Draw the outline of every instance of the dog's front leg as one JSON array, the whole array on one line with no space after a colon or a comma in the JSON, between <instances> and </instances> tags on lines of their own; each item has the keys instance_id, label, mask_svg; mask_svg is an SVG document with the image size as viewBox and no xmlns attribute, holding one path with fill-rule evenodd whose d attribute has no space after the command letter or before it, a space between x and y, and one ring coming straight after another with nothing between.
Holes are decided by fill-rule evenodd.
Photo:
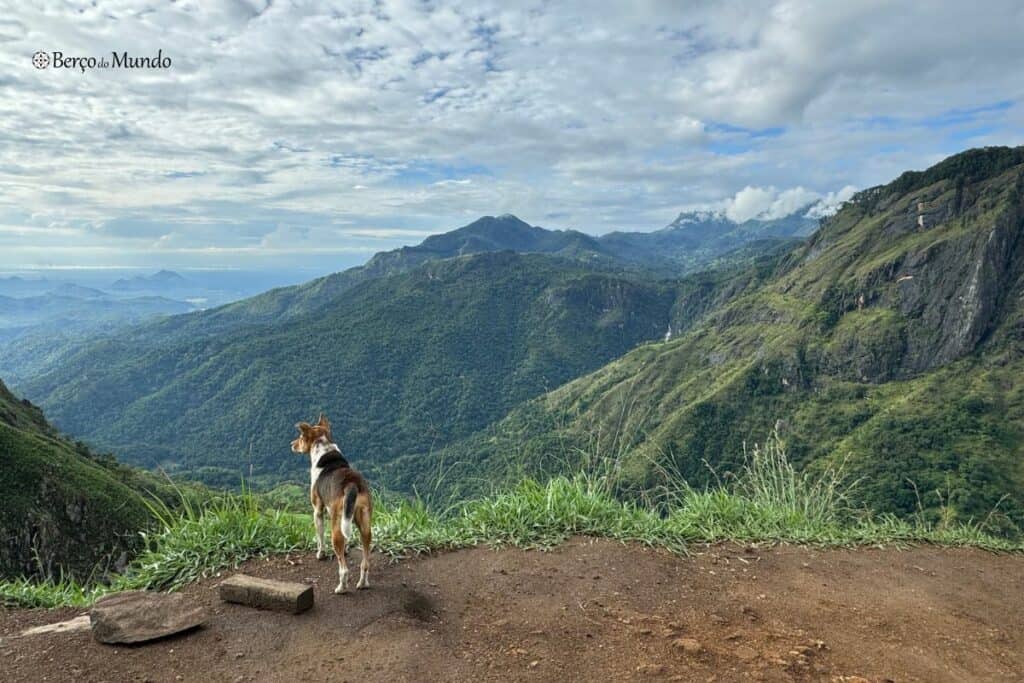
<instances>
[{"instance_id":1,"label":"dog's front leg","mask_svg":"<svg viewBox=\"0 0 1024 683\"><path fill-rule=\"evenodd\" d=\"M318 560L322 560L326 558L326 554L324 550L324 531L323 508L314 508L314 519L316 531L316 535L317 551L316 556Z\"/></svg>"}]
</instances>

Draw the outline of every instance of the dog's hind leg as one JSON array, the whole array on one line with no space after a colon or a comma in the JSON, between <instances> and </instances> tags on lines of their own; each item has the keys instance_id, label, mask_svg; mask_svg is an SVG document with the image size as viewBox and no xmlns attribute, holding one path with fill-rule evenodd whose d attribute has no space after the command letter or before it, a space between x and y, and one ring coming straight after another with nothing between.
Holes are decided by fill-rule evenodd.
<instances>
[{"instance_id":1,"label":"dog's hind leg","mask_svg":"<svg viewBox=\"0 0 1024 683\"><path fill-rule=\"evenodd\" d=\"M324 547L324 530L323 507L314 509L314 519L316 530L316 537L317 549L316 556L318 560L326 559L326 555Z\"/></svg>"},{"instance_id":2,"label":"dog's hind leg","mask_svg":"<svg viewBox=\"0 0 1024 683\"><path fill-rule=\"evenodd\" d=\"M343 513L341 508L343 503L332 506L331 513L331 537L333 546L338 564L339 582L334 592L337 594L345 593L348 589L348 573L346 553L346 538L341 529Z\"/></svg>"},{"instance_id":3,"label":"dog's hind leg","mask_svg":"<svg viewBox=\"0 0 1024 683\"><path fill-rule=\"evenodd\" d=\"M323 521L324 506L321 500L314 490L311 494L311 499L313 507L313 514L316 532L316 541L317 549L316 556L318 560L322 560L326 558L326 554L324 548L324 519Z\"/></svg>"},{"instance_id":4,"label":"dog's hind leg","mask_svg":"<svg viewBox=\"0 0 1024 683\"><path fill-rule=\"evenodd\" d=\"M360 576L356 588L361 589L369 588L369 558L372 540L372 524L369 496L361 495L364 499L357 502L355 513L355 520L360 532L361 540L362 556L360 566Z\"/></svg>"}]
</instances>

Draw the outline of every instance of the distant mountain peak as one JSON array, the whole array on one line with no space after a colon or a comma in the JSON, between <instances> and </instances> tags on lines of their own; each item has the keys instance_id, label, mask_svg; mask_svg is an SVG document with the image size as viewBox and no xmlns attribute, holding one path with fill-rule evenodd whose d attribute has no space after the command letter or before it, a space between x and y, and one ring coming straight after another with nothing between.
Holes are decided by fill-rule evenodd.
<instances>
[{"instance_id":1,"label":"distant mountain peak","mask_svg":"<svg viewBox=\"0 0 1024 683\"><path fill-rule=\"evenodd\" d=\"M487 215L483 216L460 228L463 230L496 224L500 224L504 227L529 228L535 227L514 215L509 213L505 213L497 216Z\"/></svg>"},{"instance_id":2,"label":"distant mountain peak","mask_svg":"<svg viewBox=\"0 0 1024 683\"><path fill-rule=\"evenodd\" d=\"M723 210L717 209L701 209L681 212L666 228L678 228L689 224L698 223L731 221L727 218Z\"/></svg>"},{"instance_id":3,"label":"distant mountain peak","mask_svg":"<svg viewBox=\"0 0 1024 683\"><path fill-rule=\"evenodd\" d=\"M112 286L113 289L122 290L136 290L147 289L153 287L173 287L184 286L188 284L188 280L173 270L162 269L151 275L140 275L129 278L122 278L115 281Z\"/></svg>"},{"instance_id":4,"label":"distant mountain peak","mask_svg":"<svg viewBox=\"0 0 1024 683\"><path fill-rule=\"evenodd\" d=\"M165 269L161 269L156 273L149 277L150 280L170 281L180 281L184 282L185 278L179 274L177 272Z\"/></svg>"}]
</instances>

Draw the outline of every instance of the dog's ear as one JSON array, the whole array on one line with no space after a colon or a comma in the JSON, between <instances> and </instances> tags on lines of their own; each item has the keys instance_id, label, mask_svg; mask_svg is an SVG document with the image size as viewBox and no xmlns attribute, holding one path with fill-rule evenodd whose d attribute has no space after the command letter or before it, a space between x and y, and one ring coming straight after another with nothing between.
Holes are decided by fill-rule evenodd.
<instances>
[{"instance_id":1,"label":"dog's ear","mask_svg":"<svg viewBox=\"0 0 1024 683\"><path fill-rule=\"evenodd\" d=\"M304 434L311 429L312 429L312 425L308 423L303 421L296 424L295 427L299 432Z\"/></svg>"},{"instance_id":2,"label":"dog's ear","mask_svg":"<svg viewBox=\"0 0 1024 683\"><path fill-rule=\"evenodd\" d=\"M318 424L317 426L323 427L325 429L330 433L331 426L329 421L323 413L320 413Z\"/></svg>"}]
</instances>

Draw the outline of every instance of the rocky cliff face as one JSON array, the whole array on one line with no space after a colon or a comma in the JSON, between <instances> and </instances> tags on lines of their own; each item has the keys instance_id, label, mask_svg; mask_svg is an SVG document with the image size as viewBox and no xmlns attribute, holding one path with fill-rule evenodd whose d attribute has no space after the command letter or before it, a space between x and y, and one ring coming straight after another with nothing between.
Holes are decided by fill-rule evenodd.
<instances>
[{"instance_id":1,"label":"rocky cliff face","mask_svg":"<svg viewBox=\"0 0 1024 683\"><path fill-rule=\"evenodd\" d=\"M878 188L861 195L872 200L867 210L853 205L827 224L804 250L803 263L784 290L813 295L817 287L821 329L834 337L822 360L824 368L856 381L885 381L916 376L972 354L1007 317L1011 293L1020 288L1024 265L1024 167L1012 167L995 176L969 181L960 176L942 179L904 194L891 193L879 198ZM851 311L872 317L872 325L851 330L840 324Z\"/></svg>"}]
</instances>

